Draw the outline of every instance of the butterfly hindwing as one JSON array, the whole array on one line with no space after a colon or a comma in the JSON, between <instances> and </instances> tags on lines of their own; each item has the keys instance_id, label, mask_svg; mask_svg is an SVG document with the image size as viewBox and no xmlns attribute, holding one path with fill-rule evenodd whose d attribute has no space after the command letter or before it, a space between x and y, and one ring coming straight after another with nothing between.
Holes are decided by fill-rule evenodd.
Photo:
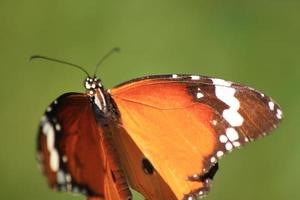
<instances>
[{"instance_id":1,"label":"butterfly hindwing","mask_svg":"<svg viewBox=\"0 0 300 200\"><path fill-rule=\"evenodd\" d=\"M162 76L152 76L134 80L113 88L110 93L120 113L120 120L119 127L123 129L146 159L152 164L155 171L162 178L161 185L167 184L177 199L201 197L208 192L212 179L206 175L212 172L218 159L228 152L268 133L279 123L282 113L279 107L272 99L253 89L231 82L213 78L199 76L179 75L164 75ZM147 199L151 199L152 185L146 185L139 181L134 188L142 193ZM134 157L126 143L118 146L128 152L127 157ZM128 173L129 179L134 179L135 175L126 169ZM139 158L141 165L143 159ZM129 163L127 168L131 167ZM134 158L127 158L129 160Z\"/></svg>"},{"instance_id":2,"label":"butterfly hindwing","mask_svg":"<svg viewBox=\"0 0 300 200\"><path fill-rule=\"evenodd\" d=\"M147 162L146 156L137 145L130 137L123 128L119 127L115 127L115 132L114 130L113 137L118 151L129 182L131 187L135 189L141 193L148 200L176 199L176 197L168 184L164 180L162 176L156 171L154 170L152 165Z\"/></svg>"}]
</instances>

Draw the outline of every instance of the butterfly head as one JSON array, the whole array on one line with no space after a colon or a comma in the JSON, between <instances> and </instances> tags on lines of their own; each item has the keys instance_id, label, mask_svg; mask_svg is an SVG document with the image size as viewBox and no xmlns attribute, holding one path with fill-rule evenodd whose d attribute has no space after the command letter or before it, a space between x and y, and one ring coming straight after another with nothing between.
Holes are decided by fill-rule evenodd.
<instances>
[{"instance_id":1,"label":"butterfly head","mask_svg":"<svg viewBox=\"0 0 300 200\"><path fill-rule=\"evenodd\" d=\"M94 94L96 89L102 88L103 87L100 79L96 77L93 77L93 78L89 76L85 79L84 83L84 87L85 87L88 94Z\"/></svg>"}]
</instances>

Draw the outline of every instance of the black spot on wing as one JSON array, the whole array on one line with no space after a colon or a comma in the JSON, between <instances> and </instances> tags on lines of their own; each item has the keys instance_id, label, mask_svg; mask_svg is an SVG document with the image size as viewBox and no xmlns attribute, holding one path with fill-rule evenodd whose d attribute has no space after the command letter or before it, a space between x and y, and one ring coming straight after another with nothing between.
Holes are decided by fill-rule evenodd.
<instances>
[{"instance_id":1,"label":"black spot on wing","mask_svg":"<svg viewBox=\"0 0 300 200\"><path fill-rule=\"evenodd\" d=\"M145 173L150 175L153 174L154 170L154 168L150 161L146 158L145 157L142 161L142 166L143 170Z\"/></svg>"}]
</instances>

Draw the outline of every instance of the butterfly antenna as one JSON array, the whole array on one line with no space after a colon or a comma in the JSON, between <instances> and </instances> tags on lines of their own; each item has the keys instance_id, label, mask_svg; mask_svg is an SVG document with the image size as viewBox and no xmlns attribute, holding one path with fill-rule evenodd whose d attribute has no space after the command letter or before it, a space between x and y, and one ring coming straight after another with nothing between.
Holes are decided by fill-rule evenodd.
<instances>
[{"instance_id":1,"label":"butterfly antenna","mask_svg":"<svg viewBox=\"0 0 300 200\"><path fill-rule=\"evenodd\" d=\"M89 77L89 73L81 66L68 62L61 60L49 57L38 55L34 55L29 58L29 62L33 61L31 60L41 59L50 61L59 63L71 66L76 68L82 71Z\"/></svg>"},{"instance_id":2,"label":"butterfly antenna","mask_svg":"<svg viewBox=\"0 0 300 200\"><path fill-rule=\"evenodd\" d=\"M103 62L104 61L112 54L118 52L120 52L120 48L118 47L114 47L116 48L111 49L108 53L99 60L95 68L94 75L95 78L97 71L99 67Z\"/></svg>"}]
</instances>

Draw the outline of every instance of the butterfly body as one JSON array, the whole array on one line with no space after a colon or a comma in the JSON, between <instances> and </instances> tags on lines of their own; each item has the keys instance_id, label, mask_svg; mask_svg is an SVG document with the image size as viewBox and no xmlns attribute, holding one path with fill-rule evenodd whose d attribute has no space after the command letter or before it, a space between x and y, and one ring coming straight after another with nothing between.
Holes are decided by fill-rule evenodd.
<instances>
[{"instance_id":1,"label":"butterfly body","mask_svg":"<svg viewBox=\"0 0 300 200\"><path fill-rule=\"evenodd\" d=\"M265 135L275 128L282 118L282 111L274 101L260 92L242 85L219 79L202 76L186 75L160 75L140 78L121 84L110 90L105 90L100 80L96 78L86 78L85 83L86 93L68 93L55 100L47 110L40 125L38 140L38 153L42 167L51 187L63 190L76 191L86 194L89 199L122 200L133 199L128 186L138 190L147 200L183 199L192 200L206 195L210 188L212 180L218 168L217 161L227 153Z\"/></svg>"}]
</instances>

